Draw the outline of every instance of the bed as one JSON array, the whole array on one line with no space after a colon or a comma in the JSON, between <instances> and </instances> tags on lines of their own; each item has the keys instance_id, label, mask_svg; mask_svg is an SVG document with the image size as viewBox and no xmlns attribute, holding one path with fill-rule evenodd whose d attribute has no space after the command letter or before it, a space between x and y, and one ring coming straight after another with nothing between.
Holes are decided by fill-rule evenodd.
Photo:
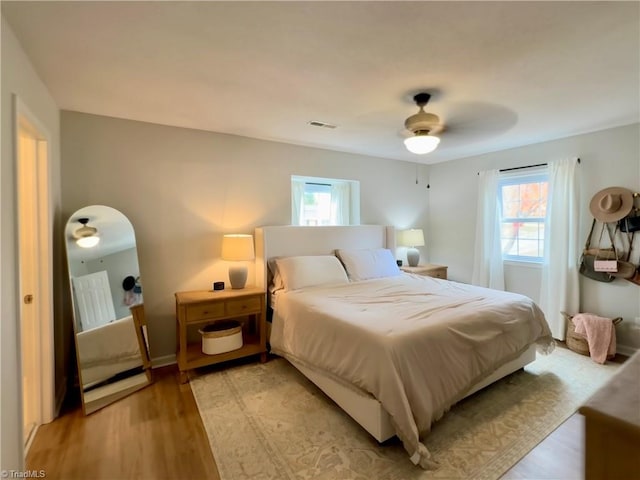
<instances>
[{"instance_id":1,"label":"bed","mask_svg":"<svg viewBox=\"0 0 640 480\"><path fill-rule=\"evenodd\" d=\"M541 310L527 297L443 280L402 273L395 264L395 230L385 226L307 227L280 226L256 228L257 283L268 289L272 320L269 338L272 352L285 358L320 388L380 442L397 434L414 463L428 469L437 465L421 441L436 421L456 402L534 360L537 348L547 351L554 347L551 335Z\"/></svg>"},{"instance_id":2,"label":"bed","mask_svg":"<svg viewBox=\"0 0 640 480\"><path fill-rule=\"evenodd\" d=\"M133 317L130 315L101 326L77 333L78 362L81 370L81 377L84 390L100 383L122 372L143 366L143 362Z\"/></svg>"}]
</instances>

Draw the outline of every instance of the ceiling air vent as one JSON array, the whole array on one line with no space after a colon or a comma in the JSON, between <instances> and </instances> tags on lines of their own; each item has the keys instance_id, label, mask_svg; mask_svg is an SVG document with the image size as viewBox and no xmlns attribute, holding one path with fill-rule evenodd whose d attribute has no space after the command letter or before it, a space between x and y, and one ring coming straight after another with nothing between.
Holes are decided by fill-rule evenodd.
<instances>
[{"instance_id":1,"label":"ceiling air vent","mask_svg":"<svg viewBox=\"0 0 640 480\"><path fill-rule=\"evenodd\" d=\"M319 127L331 129L335 129L337 126L335 125L319 121L309 121L308 124L315 127Z\"/></svg>"}]
</instances>

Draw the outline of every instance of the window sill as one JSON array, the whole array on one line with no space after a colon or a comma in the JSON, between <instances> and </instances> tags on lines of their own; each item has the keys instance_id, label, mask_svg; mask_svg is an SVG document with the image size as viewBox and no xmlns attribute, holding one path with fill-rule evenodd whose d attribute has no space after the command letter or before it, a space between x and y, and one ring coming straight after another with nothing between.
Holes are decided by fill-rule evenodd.
<instances>
[{"instance_id":1,"label":"window sill","mask_svg":"<svg viewBox=\"0 0 640 480\"><path fill-rule=\"evenodd\" d=\"M537 269L541 269L542 267L542 263L540 262L523 261L509 260L504 260L503 265L532 268Z\"/></svg>"}]
</instances>

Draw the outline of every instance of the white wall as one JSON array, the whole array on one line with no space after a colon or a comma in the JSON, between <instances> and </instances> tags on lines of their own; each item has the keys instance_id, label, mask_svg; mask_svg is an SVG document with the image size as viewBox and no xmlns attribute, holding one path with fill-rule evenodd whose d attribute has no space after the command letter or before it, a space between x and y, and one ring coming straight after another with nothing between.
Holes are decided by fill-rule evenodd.
<instances>
[{"instance_id":1,"label":"white wall","mask_svg":"<svg viewBox=\"0 0 640 480\"><path fill-rule=\"evenodd\" d=\"M430 262L449 265L449 278L469 283L472 275L477 195L477 172L481 170L507 168L542 163L559 158L578 156L582 162L579 168L581 176L581 238L586 239L592 220L588 207L590 199L597 191L610 186L625 187L635 192L640 191L640 125L636 124L608 130L433 165L429 169L429 212L428 250ZM640 349L640 322L634 325L634 320L640 316L640 287L623 280L617 280L609 284L596 282L581 276L581 310L609 317L622 316L624 320L617 330L619 345ZM538 301L540 278L540 268L509 264L505 268L506 289L530 296Z\"/></svg>"},{"instance_id":2,"label":"white wall","mask_svg":"<svg viewBox=\"0 0 640 480\"><path fill-rule=\"evenodd\" d=\"M161 357L175 354L175 292L185 290L210 289L214 280L228 281L227 264L219 259L222 233L253 233L254 227L266 225L285 225L290 223L290 176L297 175L359 180L361 192L361 223L426 228L427 218L427 190L424 183L416 184L416 164L297 146L214 133L62 111L62 170L63 210L68 216L81 207L93 204L108 205L121 211L130 219L135 229L152 356ZM250 269L249 284L253 281L254 269ZM418 173L424 175L425 167L418 167Z\"/></svg>"},{"instance_id":3,"label":"white wall","mask_svg":"<svg viewBox=\"0 0 640 480\"><path fill-rule=\"evenodd\" d=\"M0 470L23 470L21 391L22 387L19 369L19 313L17 225L15 176L13 95L17 94L23 102L49 132L51 145L50 169L51 173L51 204L52 232L60 238L53 242L54 254L54 271L61 272L60 186L59 123L59 111L45 85L41 82L3 16L1 28L1 127L0 194L1 198L0 221L0 249L1 253L0 300L1 304L0 367L1 400L0 411ZM65 367L62 363L65 357L56 355L56 384L64 383ZM58 348L56 353L63 353L62 345L65 340L65 329L58 324L55 329L55 343ZM53 295L60 295L57 288Z\"/></svg>"}]
</instances>

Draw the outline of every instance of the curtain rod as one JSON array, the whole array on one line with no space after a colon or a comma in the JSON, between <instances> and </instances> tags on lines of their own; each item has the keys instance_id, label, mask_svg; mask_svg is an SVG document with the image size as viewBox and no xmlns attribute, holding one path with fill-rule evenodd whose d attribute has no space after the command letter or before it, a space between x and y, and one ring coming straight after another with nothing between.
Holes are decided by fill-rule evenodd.
<instances>
[{"instance_id":1,"label":"curtain rod","mask_svg":"<svg viewBox=\"0 0 640 480\"><path fill-rule=\"evenodd\" d=\"M540 163L542 164L537 164L525 166L500 169L499 172L504 172L517 170L531 168L539 167L549 165L546 163ZM580 158L578 158L577 161L580 165L581 161ZM479 174L481 172L478 172L478 176Z\"/></svg>"},{"instance_id":2,"label":"curtain rod","mask_svg":"<svg viewBox=\"0 0 640 480\"><path fill-rule=\"evenodd\" d=\"M537 164L525 166L508 168L498 170L501 172L513 171L523 169L533 168L538 167L545 166L549 165L546 163L540 163L542 164Z\"/></svg>"},{"instance_id":3,"label":"curtain rod","mask_svg":"<svg viewBox=\"0 0 640 480\"><path fill-rule=\"evenodd\" d=\"M309 182L303 182L307 185L325 186L331 186L333 185L325 183Z\"/></svg>"}]
</instances>

